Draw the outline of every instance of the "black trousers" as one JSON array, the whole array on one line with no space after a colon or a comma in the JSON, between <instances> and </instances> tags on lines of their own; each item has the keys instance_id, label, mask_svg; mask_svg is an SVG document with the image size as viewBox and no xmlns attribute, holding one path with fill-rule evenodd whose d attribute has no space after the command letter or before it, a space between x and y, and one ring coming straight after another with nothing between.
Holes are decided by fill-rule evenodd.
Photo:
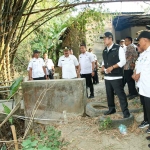
<instances>
[{"instance_id":1,"label":"black trousers","mask_svg":"<svg viewBox=\"0 0 150 150\"><path fill-rule=\"evenodd\" d=\"M98 69L95 69L94 74L93 78L92 76L93 80L93 84L95 84L99 83L98 75L97 70Z\"/></svg>"},{"instance_id":2,"label":"black trousers","mask_svg":"<svg viewBox=\"0 0 150 150\"><path fill-rule=\"evenodd\" d=\"M147 112L146 111L146 107L144 99L144 96L140 95L140 100L143 107L144 117L144 121L148 121ZM150 106L149 105L149 107L150 107Z\"/></svg>"},{"instance_id":3,"label":"black trousers","mask_svg":"<svg viewBox=\"0 0 150 150\"><path fill-rule=\"evenodd\" d=\"M90 95L93 96L94 96L94 89L92 81L92 77L91 74L81 74L81 78L85 78L86 80L86 87L89 87L90 89Z\"/></svg>"},{"instance_id":4,"label":"black trousers","mask_svg":"<svg viewBox=\"0 0 150 150\"><path fill-rule=\"evenodd\" d=\"M123 79L117 79L113 80L105 80L106 91L107 97L108 106L110 111L115 109L114 96L114 90L119 99L120 103L121 109L124 115L129 115L128 105L126 95L124 91L122 80Z\"/></svg>"},{"instance_id":5,"label":"black trousers","mask_svg":"<svg viewBox=\"0 0 150 150\"><path fill-rule=\"evenodd\" d=\"M33 80L46 80L46 78L44 77L41 77L37 78L33 78Z\"/></svg>"},{"instance_id":6,"label":"black trousers","mask_svg":"<svg viewBox=\"0 0 150 150\"><path fill-rule=\"evenodd\" d=\"M135 87L135 82L132 78L133 72L133 70L124 70L124 87L127 82L129 93L131 95L137 95L138 93Z\"/></svg>"},{"instance_id":7,"label":"black trousers","mask_svg":"<svg viewBox=\"0 0 150 150\"><path fill-rule=\"evenodd\" d=\"M149 97L145 97L144 95L144 99L145 105L146 113L149 125L149 129L150 127L150 98Z\"/></svg>"},{"instance_id":8,"label":"black trousers","mask_svg":"<svg viewBox=\"0 0 150 150\"><path fill-rule=\"evenodd\" d=\"M53 74L53 70L51 68L49 71L49 77L50 79L54 79Z\"/></svg>"}]
</instances>

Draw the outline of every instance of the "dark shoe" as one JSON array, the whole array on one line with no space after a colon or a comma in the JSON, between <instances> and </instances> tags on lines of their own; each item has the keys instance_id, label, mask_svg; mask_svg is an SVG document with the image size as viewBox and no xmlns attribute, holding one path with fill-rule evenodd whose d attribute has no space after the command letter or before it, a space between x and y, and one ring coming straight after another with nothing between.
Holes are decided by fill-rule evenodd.
<instances>
[{"instance_id":1,"label":"dark shoe","mask_svg":"<svg viewBox=\"0 0 150 150\"><path fill-rule=\"evenodd\" d=\"M138 94L136 95L132 95L127 98L130 100L134 98L140 96Z\"/></svg>"},{"instance_id":2,"label":"dark shoe","mask_svg":"<svg viewBox=\"0 0 150 150\"><path fill-rule=\"evenodd\" d=\"M147 121L144 121L137 127L141 128L141 129L146 127L150 125L149 124Z\"/></svg>"},{"instance_id":3,"label":"dark shoe","mask_svg":"<svg viewBox=\"0 0 150 150\"><path fill-rule=\"evenodd\" d=\"M150 144L148 144L149 149L150 148Z\"/></svg>"},{"instance_id":4,"label":"dark shoe","mask_svg":"<svg viewBox=\"0 0 150 150\"><path fill-rule=\"evenodd\" d=\"M130 113L126 115L124 115L124 118L129 118L130 117Z\"/></svg>"},{"instance_id":5,"label":"dark shoe","mask_svg":"<svg viewBox=\"0 0 150 150\"><path fill-rule=\"evenodd\" d=\"M104 115L108 115L116 113L116 112L115 108L114 110L109 110L105 112L104 111Z\"/></svg>"},{"instance_id":6,"label":"dark shoe","mask_svg":"<svg viewBox=\"0 0 150 150\"><path fill-rule=\"evenodd\" d=\"M150 136L147 136L146 139L149 140L150 140Z\"/></svg>"},{"instance_id":7,"label":"dark shoe","mask_svg":"<svg viewBox=\"0 0 150 150\"><path fill-rule=\"evenodd\" d=\"M127 98L131 96L131 94L129 94L126 96Z\"/></svg>"},{"instance_id":8,"label":"dark shoe","mask_svg":"<svg viewBox=\"0 0 150 150\"><path fill-rule=\"evenodd\" d=\"M150 134L150 129L149 127L146 131L146 133Z\"/></svg>"},{"instance_id":9,"label":"dark shoe","mask_svg":"<svg viewBox=\"0 0 150 150\"><path fill-rule=\"evenodd\" d=\"M95 97L91 95L87 98L91 99L89 98L93 98Z\"/></svg>"}]
</instances>

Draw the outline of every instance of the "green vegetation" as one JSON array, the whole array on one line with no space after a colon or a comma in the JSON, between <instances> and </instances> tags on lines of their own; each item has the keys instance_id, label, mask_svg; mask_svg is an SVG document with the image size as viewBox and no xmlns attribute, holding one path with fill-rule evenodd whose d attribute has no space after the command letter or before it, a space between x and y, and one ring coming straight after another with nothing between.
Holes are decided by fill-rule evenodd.
<instances>
[{"instance_id":1,"label":"green vegetation","mask_svg":"<svg viewBox=\"0 0 150 150\"><path fill-rule=\"evenodd\" d=\"M23 141L22 146L22 150L59 150L62 146L66 144L67 143L63 143L60 138L61 136L61 131L57 131L54 127L48 127L44 130L39 133L39 134L40 135L36 134L32 136L30 136L25 140Z\"/></svg>"},{"instance_id":2,"label":"green vegetation","mask_svg":"<svg viewBox=\"0 0 150 150\"><path fill-rule=\"evenodd\" d=\"M110 117L108 117L102 121L100 121L99 131L100 130L104 130L113 128L112 127L112 119L111 121Z\"/></svg>"}]
</instances>

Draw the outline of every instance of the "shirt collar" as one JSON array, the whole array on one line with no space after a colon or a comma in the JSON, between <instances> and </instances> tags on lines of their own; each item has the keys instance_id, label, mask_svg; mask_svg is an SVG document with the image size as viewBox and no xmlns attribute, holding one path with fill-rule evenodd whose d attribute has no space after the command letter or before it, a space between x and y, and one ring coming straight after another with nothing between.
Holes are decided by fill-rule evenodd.
<instances>
[{"instance_id":1,"label":"shirt collar","mask_svg":"<svg viewBox=\"0 0 150 150\"><path fill-rule=\"evenodd\" d=\"M64 58L69 58L71 56L69 55L68 57L64 57L66 56L64 55L63 54Z\"/></svg>"},{"instance_id":2,"label":"shirt collar","mask_svg":"<svg viewBox=\"0 0 150 150\"><path fill-rule=\"evenodd\" d=\"M109 47L107 47L108 52L112 47L113 47L114 43L111 43L113 44Z\"/></svg>"},{"instance_id":3,"label":"shirt collar","mask_svg":"<svg viewBox=\"0 0 150 150\"><path fill-rule=\"evenodd\" d=\"M150 45L145 51L145 52L149 52L150 50Z\"/></svg>"}]
</instances>

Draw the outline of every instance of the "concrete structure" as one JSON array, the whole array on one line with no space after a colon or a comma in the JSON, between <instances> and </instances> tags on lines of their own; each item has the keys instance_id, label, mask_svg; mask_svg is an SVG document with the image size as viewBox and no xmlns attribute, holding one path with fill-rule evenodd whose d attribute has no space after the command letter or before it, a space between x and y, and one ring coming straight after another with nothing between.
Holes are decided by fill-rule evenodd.
<instances>
[{"instance_id":1,"label":"concrete structure","mask_svg":"<svg viewBox=\"0 0 150 150\"><path fill-rule=\"evenodd\" d=\"M25 107L25 116L30 118L32 113L35 112L34 118L35 117L36 118L48 120L58 120L63 119L63 111L66 111L67 115L67 116L76 115L83 115L86 102L86 90L85 79L82 79L79 78L75 79L69 79L67 80L63 79L51 80L35 81L31 81L23 82L22 86L23 90L24 103Z\"/></svg>"}]
</instances>

